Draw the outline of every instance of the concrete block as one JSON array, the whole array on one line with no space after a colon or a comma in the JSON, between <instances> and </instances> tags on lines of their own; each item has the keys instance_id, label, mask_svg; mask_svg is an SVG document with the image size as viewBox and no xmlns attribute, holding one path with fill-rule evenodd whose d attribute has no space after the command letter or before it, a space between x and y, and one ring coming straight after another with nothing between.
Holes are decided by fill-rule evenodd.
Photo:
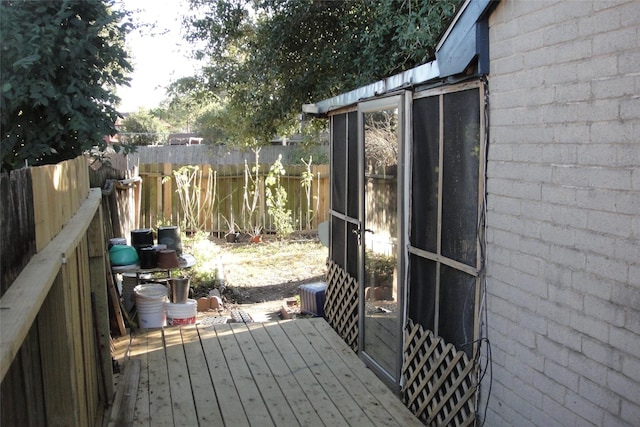
<instances>
[{"instance_id":1,"label":"concrete block","mask_svg":"<svg viewBox=\"0 0 640 427\"><path fill-rule=\"evenodd\" d=\"M547 285L548 299L554 302L564 306L572 307L580 310L582 306L582 294L576 294L576 292L566 285L571 283L571 278L572 272L565 267L548 261L544 266L541 274ZM567 298L562 293L569 293L569 301L566 301Z\"/></svg>"},{"instance_id":2,"label":"concrete block","mask_svg":"<svg viewBox=\"0 0 640 427\"><path fill-rule=\"evenodd\" d=\"M521 212L520 204L522 203L520 199L495 195L488 200L491 210L495 210L496 212L508 214L518 216Z\"/></svg>"},{"instance_id":3,"label":"concrete block","mask_svg":"<svg viewBox=\"0 0 640 427\"><path fill-rule=\"evenodd\" d=\"M540 226L540 233L542 241L548 242L553 245L558 245L570 247L575 244L575 234L580 231L568 225L560 225L549 222L543 222Z\"/></svg>"},{"instance_id":4,"label":"concrete block","mask_svg":"<svg viewBox=\"0 0 640 427\"><path fill-rule=\"evenodd\" d=\"M582 378L587 378L599 384L605 384L606 382L607 373L610 368L603 365L591 359L585 355L579 352L570 352L569 357L569 363L568 367Z\"/></svg>"},{"instance_id":5,"label":"concrete block","mask_svg":"<svg viewBox=\"0 0 640 427\"><path fill-rule=\"evenodd\" d=\"M620 406L620 398L602 385L585 378L580 378L578 392L580 396L582 396L594 405L599 407L610 413L618 413Z\"/></svg>"},{"instance_id":6,"label":"concrete block","mask_svg":"<svg viewBox=\"0 0 640 427\"><path fill-rule=\"evenodd\" d=\"M584 299L584 314L586 315L603 321L614 326L624 326L624 313L619 305L611 303L612 302L590 295L586 295Z\"/></svg>"},{"instance_id":7,"label":"concrete block","mask_svg":"<svg viewBox=\"0 0 640 427\"><path fill-rule=\"evenodd\" d=\"M542 184L538 182L514 181L512 185L511 192L511 196L517 198L528 200L534 200L538 201L541 200L542 190Z\"/></svg>"},{"instance_id":8,"label":"concrete block","mask_svg":"<svg viewBox=\"0 0 640 427\"><path fill-rule=\"evenodd\" d=\"M582 352L584 356L603 366L606 366L618 370L622 368L623 364L623 357L620 352L607 343L602 342L588 337L583 337L582 342Z\"/></svg>"},{"instance_id":9,"label":"concrete block","mask_svg":"<svg viewBox=\"0 0 640 427\"><path fill-rule=\"evenodd\" d=\"M612 347L629 355L636 357L640 354L640 334L636 332L633 332L624 328L612 327L610 333L608 342Z\"/></svg>"},{"instance_id":10,"label":"concrete block","mask_svg":"<svg viewBox=\"0 0 640 427\"><path fill-rule=\"evenodd\" d=\"M630 142L626 142L622 144L618 144L615 146L616 152L616 160L615 165L622 167L632 168L632 186L631 190L633 190L634 172L638 172L637 165L640 165L640 151L636 143ZM632 137L635 140L640 140L640 126L637 126L638 130L638 138ZM640 117L640 111L636 116ZM634 197L638 197L637 192Z\"/></svg>"},{"instance_id":11,"label":"concrete block","mask_svg":"<svg viewBox=\"0 0 640 427\"><path fill-rule=\"evenodd\" d=\"M515 348L516 348L516 357L529 367L541 373L544 371L544 357L537 352L535 348L528 346L517 344ZM537 407L541 407L541 400L537 406ZM538 374L534 374L532 378L536 376ZM523 395L522 395L522 397L528 397ZM530 382L526 384L532 384Z\"/></svg>"},{"instance_id":12,"label":"concrete block","mask_svg":"<svg viewBox=\"0 0 640 427\"><path fill-rule=\"evenodd\" d=\"M552 246L550 249L551 257L557 264L565 266L577 270L583 270L585 266L586 262L586 258L585 254L570 248L566 248L558 246Z\"/></svg>"},{"instance_id":13,"label":"concrete block","mask_svg":"<svg viewBox=\"0 0 640 427\"><path fill-rule=\"evenodd\" d=\"M552 163L572 165L577 163L577 149L579 144L591 141L591 123L579 122L576 123L563 123L562 125L553 127L553 143L545 146L543 150L543 161Z\"/></svg>"},{"instance_id":14,"label":"concrete block","mask_svg":"<svg viewBox=\"0 0 640 427\"><path fill-rule=\"evenodd\" d=\"M600 321L591 318L579 313L573 312L571 314L570 327L583 334L606 343L609 338L609 334L610 326Z\"/></svg>"},{"instance_id":15,"label":"concrete block","mask_svg":"<svg viewBox=\"0 0 640 427\"><path fill-rule=\"evenodd\" d=\"M590 84L592 92L594 98L599 99L617 99L620 103L620 98L627 97L631 97L635 96L635 91L633 88L635 85L635 76L629 76L613 75L594 80L592 80ZM621 59L625 57L628 55L622 55Z\"/></svg>"},{"instance_id":16,"label":"concrete block","mask_svg":"<svg viewBox=\"0 0 640 427\"><path fill-rule=\"evenodd\" d=\"M506 249L511 250L518 250L519 246L520 236L514 232L508 231L493 228L487 231L487 239L490 244ZM490 217L488 220L491 221ZM490 250L488 247L488 251Z\"/></svg>"},{"instance_id":17,"label":"concrete block","mask_svg":"<svg viewBox=\"0 0 640 427\"><path fill-rule=\"evenodd\" d=\"M534 225L532 227L535 231L535 238L522 238L520 241L520 251L542 260L548 260L550 251L550 243L539 238L540 230L540 225L528 221L526 225ZM539 272L543 270L546 265L546 261L539 266ZM527 236L534 233L526 232Z\"/></svg>"},{"instance_id":18,"label":"concrete block","mask_svg":"<svg viewBox=\"0 0 640 427\"><path fill-rule=\"evenodd\" d=\"M603 121L591 123L591 128L590 141L592 142L604 144L611 144L613 150L616 145L634 142L634 127L633 118L619 120L623 118L616 116ZM618 109L623 110L622 107L626 105L626 100L618 101L620 106L616 108L616 112ZM637 108L637 103L631 104Z\"/></svg>"},{"instance_id":19,"label":"concrete block","mask_svg":"<svg viewBox=\"0 0 640 427\"><path fill-rule=\"evenodd\" d=\"M598 188L585 188L576 190L576 205L581 208L592 210L598 210L611 212L615 210L616 196L619 192L619 191L610 190Z\"/></svg>"},{"instance_id":20,"label":"concrete block","mask_svg":"<svg viewBox=\"0 0 640 427\"><path fill-rule=\"evenodd\" d=\"M606 300L610 298L612 289L614 286L614 282L598 276L582 271L573 271L572 276L571 287L575 290L582 293L594 295Z\"/></svg>"},{"instance_id":21,"label":"concrete block","mask_svg":"<svg viewBox=\"0 0 640 427\"><path fill-rule=\"evenodd\" d=\"M554 224L570 226L576 228L587 228L587 212L583 209L579 209L575 207L557 205L553 205L549 207L551 216L551 220Z\"/></svg>"},{"instance_id":22,"label":"concrete block","mask_svg":"<svg viewBox=\"0 0 640 427\"><path fill-rule=\"evenodd\" d=\"M602 424L604 413L602 409L594 405L582 396L569 390L565 398L565 404L566 408L577 414L585 420L587 420L597 426Z\"/></svg>"},{"instance_id":23,"label":"concrete block","mask_svg":"<svg viewBox=\"0 0 640 427\"><path fill-rule=\"evenodd\" d=\"M639 382L612 370L609 370L607 374L607 379L606 384L609 389L626 399L632 402L637 402L640 395L640 384Z\"/></svg>"},{"instance_id":24,"label":"concrete block","mask_svg":"<svg viewBox=\"0 0 640 427\"><path fill-rule=\"evenodd\" d=\"M516 351L519 346L524 346L531 349L534 349L536 345L536 339L537 333L516 323L510 323L508 329L508 335L512 341L512 348Z\"/></svg>"},{"instance_id":25,"label":"concrete block","mask_svg":"<svg viewBox=\"0 0 640 427\"><path fill-rule=\"evenodd\" d=\"M568 103L558 103L554 104L550 104L542 106L543 123L548 124L575 122L582 120L582 110L578 104ZM577 81L575 74L575 68L574 69L574 73L568 77L568 82L572 83ZM557 84L562 84L567 82L557 82ZM575 65L571 66L575 67Z\"/></svg>"},{"instance_id":26,"label":"concrete block","mask_svg":"<svg viewBox=\"0 0 640 427\"><path fill-rule=\"evenodd\" d=\"M552 177L551 182L560 186L568 186L578 188L589 188L589 180L591 171L587 168L582 167L571 164L555 164L552 168ZM577 158L577 151L576 156Z\"/></svg>"},{"instance_id":27,"label":"concrete block","mask_svg":"<svg viewBox=\"0 0 640 427\"><path fill-rule=\"evenodd\" d=\"M606 166L615 164L616 158L616 150L612 148L610 144L604 144L595 142L593 143L580 145L578 149L578 163L582 165L597 166Z\"/></svg>"},{"instance_id":28,"label":"concrete block","mask_svg":"<svg viewBox=\"0 0 640 427\"><path fill-rule=\"evenodd\" d=\"M538 258L529 254L521 252L513 252L511 255L511 266L517 270L525 273L537 276L540 271L540 266L541 260Z\"/></svg>"},{"instance_id":29,"label":"concrete block","mask_svg":"<svg viewBox=\"0 0 640 427\"><path fill-rule=\"evenodd\" d=\"M622 307L627 307L636 310L640 307L640 294L637 285L628 284L612 286L610 291L608 300ZM640 329L634 329L626 328L632 331L640 331ZM635 277L640 277L640 275L636 275Z\"/></svg>"},{"instance_id":30,"label":"concrete block","mask_svg":"<svg viewBox=\"0 0 640 427\"><path fill-rule=\"evenodd\" d=\"M630 269L635 263L636 267L640 265L640 245L637 239L631 239L616 239L614 247L613 257L619 260L627 262ZM640 277L636 274L631 274L630 270L628 276L628 281L632 282L634 278Z\"/></svg>"},{"instance_id":31,"label":"concrete block","mask_svg":"<svg viewBox=\"0 0 640 427\"><path fill-rule=\"evenodd\" d=\"M555 401L563 401L566 393L566 387L565 387L546 375L536 375L534 378L533 385L537 390L541 391L544 395L549 397Z\"/></svg>"},{"instance_id":32,"label":"concrete block","mask_svg":"<svg viewBox=\"0 0 640 427\"><path fill-rule=\"evenodd\" d=\"M640 52L626 52L618 57L618 71L623 74L635 74L640 68Z\"/></svg>"},{"instance_id":33,"label":"concrete block","mask_svg":"<svg viewBox=\"0 0 640 427\"><path fill-rule=\"evenodd\" d=\"M592 274L612 280L621 282L622 283L626 282L628 275L628 264L614 259L594 254L587 254L585 267L585 271Z\"/></svg>"},{"instance_id":34,"label":"concrete block","mask_svg":"<svg viewBox=\"0 0 640 427\"><path fill-rule=\"evenodd\" d=\"M593 36L593 56L610 56L614 52L622 52L627 50L631 46L637 46L637 28L633 27L629 27L625 28L619 28L614 31L607 31Z\"/></svg>"},{"instance_id":35,"label":"concrete block","mask_svg":"<svg viewBox=\"0 0 640 427\"><path fill-rule=\"evenodd\" d=\"M613 415L606 415L605 418L606 425L615 425L614 422L620 422L620 426L624 422L632 425L637 423L640 418L640 402L636 401L621 400L620 418L614 418Z\"/></svg>"},{"instance_id":36,"label":"concrete block","mask_svg":"<svg viewBox=\"0 0 640 427\"><path fill-rule=\"evenodd\" d=\"M524 37L524 39L529 39L519 45L524 49L528 49L519 51L525 55L523 55L523 63L526 68L534 69L535 68L546 67L557 62L555 51L555 46L551 47L541 45L546 43L543 36L535 37L531 39Z\"/></svg>"},{"instance_id":37,"label":"concrete block","mask_svg":"<svg viewBox=\"0 0 640 427\"><path fill-rule=\"evenodd\" d=\"M558 63L562 62L569 63L575 63L575 61L585 61L592 57L591 40L580 38L579 39L575 39L567 43L558 44L553 47L553 55Z\"/></svg>"},{"instance_id":38,"label":"concrete block","mask_svg":"<svg viewBox=\"0 0 640 427\"><path fill-rule=\"evenodd\" d=\"M575 414L564 406L564 402L559 402L550 398L549 396L543 396L543 410L553 419L559 423L564 426L572 426L576 425L577 417Z\"/></svg>"},{"instance_id":39,"label":"concrete block","mask_svg":"<svg viewBox=\"0 0 640 427\"><path fill-rule=\"evenodd\" d=\"M547 336L539 336L537 342L541 352L565 367L568 362L569 350L577 351L581 351L582 343L581 335L576 334L575 330L566 325L558 324L553 322L549 322Z\"/></svg>"},{"instance_id":40,"label":"concrete block","mask_svg":"<svg viewBox=\"0 0 640 427\"><path fill-rule=\"evenodd\" d=\"M561 186L550 183L544 183L541 187L541 201L548 203L566 205L573 205L576 203L577 189L573 187Z\"/></svg>"}]
</instances>

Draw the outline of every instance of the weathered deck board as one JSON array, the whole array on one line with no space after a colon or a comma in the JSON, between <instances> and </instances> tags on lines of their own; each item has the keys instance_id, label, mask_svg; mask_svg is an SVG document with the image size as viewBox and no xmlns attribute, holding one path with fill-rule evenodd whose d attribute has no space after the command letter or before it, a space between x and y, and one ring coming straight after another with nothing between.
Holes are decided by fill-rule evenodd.
<instances>
[{"instance_id":1,"label":"weathered deck board","mask_svg":"<svg viewBox=\"0 0 640 427\"><path fill-rule=\"evenodd\" d=\"M217 397L209 371L206 358L204 354L197 328L194 326L186 326L181 328L186 359L188 363L190 381L199 424L204 425L213 425L222 419Z\"/></svg>"},{"instance_id":2,"label":"weathered deck board","mask_svg":"<svg viewBox=\"0 0 640 427\"><path fill-rule=\"evenodd\" d=\"M169 375L167 368L166 354L164 350L163 331L160 329L149 331L147 345L148 372L149 378L148 388L149 400L149 415L150 425L157 426L174 426Z\"/></svg>"},{"instance_id":3,"label":"weathered deck board","mask_svg":"<svg viewBox=\"0 0 640 427\"><path fill-rule=\"evenodd\" d=\"M279 350L289 369L291 374L295 377L304 390L306 397L319 415L324 424L328 426L344 424L344 420L336 406L317 380L310 368L303 359L278 323L264 327Z\"/></svg>"},{"instance_id":4,"label":"weathered deck board","mask_svg":"<svg viewBox=\"0 0 640 427\"><path fill-rule=\"evenodd\" d=\"M299 425L307 427L325 426L306 394L304 389L289 369L284 358L266 330L267 327L272 327L273 323L261 324L263 323L251 323L247 325L266 362L269 367L293 412Z\"/></svg>"},{"instance_id":5,"label":"weathered deck board","mask_svg":"<svg viewBox=\"0 0 640 427\"><path fill-rule=\"evenodd\" d=\"M309 338L310 344L315 352L323 358L327 366L356 402L362 407L370 421L371 425L380 426L390 426L397 425L397 421L389 414L383 406L379 404L377 398L370 392L362 381L358 379L358 374L353 371L340 357L326 340L320 330L316 329L311 322L296 322L295 324L300 330L304 336Z\"/></svg>"},{"instance_id":6,"label":"weathered deck board","mask_svg":"<svg viewBox=\"0 0 640 427\"><path fill-rule=\"evenodd\" d=\"M281 325L283 329L313 373L317 382L321 385L325 392L331 399L340 412L347 425L371 424L371 420L367 421L367 415L340 382L336 376L332 373L327 364L312 347L311 337L304 336L294 322L288 322Z\"/></svg>"},{"instance_id":7,"label":"weathered deck board","mask_svg":"<svg viewBox=\"0 0 640 427\"><path fill-rule=\"evenodd\" d=\"M321 319L312 319L311 321L316 328L320 331L331 347L353 371L356 378L361 381L366 388L375 396L381 406L382 406L392 415L399 425L421 425L420 421L405 407L401 404L399 398L392 393L359 359L355 363L353 359L355 355L351 349L333 330L330 325Z\"/></svg>"},{"instance_id":8,"label":"weathered deck board","mask_svg":"<svg viewBox=\"0 0 640 427\"><path fill-rule=\"evenodd\" d=\"M147 334L140 334L132 338L129 350L129 357L137 359L141 362L139 378L138 392L136 398L136 402L133 423L134 426L148 426L150 421L149 408L149 377L147 351Z\"/></svg>"},{"instance_id":9,"label":"weathered deck board","mask_svg":"<svg viewBox=\"0 0 640 427\"><path fill-rule=\"evenodd\" d=\"M135 415L135 425L153 426L162 425L189 426L332 426L418 426L422 425L401 402L362 362L323 319L299 319L293 321L241 324L225 324L206 327L192 325L144 331L133 337L128 357L141 359L141 369Z\"/></svg>"},{"instance_id":10,"label":"weathered deck board","mask_svg":"<svg viewBox=\"0 0 640 427\"><path fill-rule=\"evenodd\" d=\"M253 387L257 388L274 423L278 426L286 424L291 425L292 420L296 420L295 415L287 401L279 385L271 371L247 327L244 323L233 323L229 325L233 331L240 349L252 374L253 382Z\"/></svg>"},{"instance_id":11,"label":"weathered deck board","mask_svg":"<svg viewBox=\"0 0 640 427\"><path fill-rule=\"evenodd\" d=\"M274 425L271 420L270 415L263 398L258 389L253 374L244 357L243 350L237 341L230 324L226 324L215 327L222 350L239 396L250 424L251 425L260 425L269 426Z\"/></svg>"},{"instance_id":12,"label":"weathered deck board","mask_svg":"<svg viewBox=\"0 0 640 427\"><path fill-rule=\"evenodd\" d=\"M189 371L188 362L185 357L181 332L179 328L165 328L164 335L165 348L170 387L173 418L174 425L198 425L197 415L192 392Z\"/></svg>"},{"instance_id":13,"label":"weathered deck board","mask_svg":"<svg viewBox=\"0 0 640 427\"><path fill-rule=\"evenodd\" d=\"M212 328L201 328L199 332L202 345L209 369L209 373L214 385L220 408L224 425L235 426L248 426L250 425L242 405L226 361L219 342L217 338L216 330Z\"/></svg>"}]
</instances>

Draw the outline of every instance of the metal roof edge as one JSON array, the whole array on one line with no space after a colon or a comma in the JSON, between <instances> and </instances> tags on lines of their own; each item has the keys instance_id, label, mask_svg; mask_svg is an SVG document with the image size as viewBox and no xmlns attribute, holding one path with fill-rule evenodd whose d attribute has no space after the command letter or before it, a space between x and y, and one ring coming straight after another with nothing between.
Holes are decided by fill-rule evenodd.
<instances>
[{"instance_id":1,"label":"metal roof edge","mask_svg":"<svg viewBox=\"0 0 640 427\"><path fill-rule=\"evenodd\" d=\"M413 86L439 77L439 71L437 61L434 60L411 69L379 81L313 104L303 104L302 111L309 114L320 115L328 113L329 111L355 104L361 100L384 94L395 90Z\"/></svg>"}]
</instances>

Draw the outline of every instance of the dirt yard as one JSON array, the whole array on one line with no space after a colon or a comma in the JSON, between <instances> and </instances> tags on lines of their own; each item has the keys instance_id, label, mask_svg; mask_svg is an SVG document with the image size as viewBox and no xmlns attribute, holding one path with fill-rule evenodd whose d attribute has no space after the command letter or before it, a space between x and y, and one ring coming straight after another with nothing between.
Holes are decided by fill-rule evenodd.
<instances>
[{"instance_id":1,"label":"dirt yard","mask_svg":"<svg viewBox=\"0 0 640 427\"><path fill-rule=\"evenodd\" d=\"M270 236L264 237L261 243L252 243L248 241L237 243L228 243L223 239L209 239L209 242L199 242L194 249L200 254L197 258L208 258L209 265L199 265L199 269L216 269L219 280L224 285L217 287L222 292L223 308L199 314L199 316L229 316L232 310L240 310L249 314L254 321L264 321L282 318L282 308L292 317L299 315L299 306L295 303L300 284L312 283L325 280L328 249L320 243L316 236L299 234L284 240L278 240ZM205 295L212 289L207 286L197 286L193 288L195 298Z\"/></svg>"}]
</instances>

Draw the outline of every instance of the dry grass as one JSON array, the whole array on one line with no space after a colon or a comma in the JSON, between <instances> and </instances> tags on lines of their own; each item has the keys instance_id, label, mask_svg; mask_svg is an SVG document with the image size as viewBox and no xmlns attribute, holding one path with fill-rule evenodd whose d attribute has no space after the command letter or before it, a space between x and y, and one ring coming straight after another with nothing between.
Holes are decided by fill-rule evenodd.
<instances>
[{"instance_id":1,"label":"dry grass","mask_svg":"<svg viewBox=\"0 0 640 427\"><path fill-rule=\"evenodd\" d=\"M260 243L228 243L221 239L208 239L201 236L190 243L190 249L198 261L194 269L194 277L215 278L216 274L219 278L223 279L227 288L227 298L237 303L256 303L268 301L279 301L297 295L297 287L301 284L323 280L326 272L326 263L329 250L316 239L280 240L267 237ZM202 288L208 288L205 278L202 282Z\"/></svg>"}]
</instances>

